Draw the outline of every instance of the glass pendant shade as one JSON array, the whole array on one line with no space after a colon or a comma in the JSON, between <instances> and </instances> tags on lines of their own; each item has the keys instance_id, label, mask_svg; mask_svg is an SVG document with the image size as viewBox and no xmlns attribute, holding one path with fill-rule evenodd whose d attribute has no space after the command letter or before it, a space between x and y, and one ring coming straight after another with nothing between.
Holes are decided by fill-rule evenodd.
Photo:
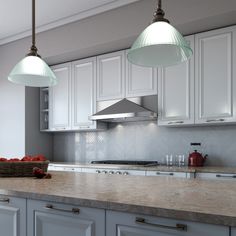
<instances>
[{"instance_id":1,"label":"glass pendant shade","mask_svg":"<svg viewBox=\"0 0 236 236\"><path fill-rule=\"evenodd\" d=\"M21 60L13 69L9 75L8 80L14 83L32 87L42 87L53 86L57 84L57 80L55 75L48 65L39 57L37 56L27 56Z\"/></svg>"},{"instance_id":2,"label":"glass pendant shade","mask_svg":"<svg viewBox=\"0 0 236 236\"><path fill-rule=\"evenodd\" d=\"M168 23L164 21L158 21L153 23L144 30L134 43L132 47L129 51L127 56L129 61L133 64L141 66L150 67L164 67L174 65L182 62L187 60L193 53L189 45L182 35L172 26Z\"/></svg>"}]
</instances>

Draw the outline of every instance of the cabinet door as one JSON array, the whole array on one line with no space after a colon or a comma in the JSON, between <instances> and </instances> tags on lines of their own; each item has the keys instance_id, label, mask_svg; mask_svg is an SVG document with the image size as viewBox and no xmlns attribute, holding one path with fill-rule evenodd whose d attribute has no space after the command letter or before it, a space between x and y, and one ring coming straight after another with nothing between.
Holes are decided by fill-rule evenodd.
<instances>
[{"instance_id":1,"label":"cabinet door","mask_svg":"<svg viewBox=\"0 0 236 236\"><path fill-rule=\"evenodd\" d=\"M231 232L230 236L236 236L236 228L234 227L231 228Z\"/></svg>"},{"instance_id":2,"label":"cabinet door","mask_svg":"<svg viewBox=\"0 0 236 236\"><path fill-rule=\"evenodd\" d=\"M87 208L80 207L55 203L48 203L40 201L28 200L28 235L33 236L84 236L105 236L105 211L97 209ZM79 213L75 214L72 209L79 209Z\"/></svg>"},{"instance_id":3,"label":"cabinet door","mask_svg":"<svg viewBox=\"0 0 236 236\"><path fill-rule=\"evenodd\" d=\"M226 173L200 173L198 172L195 174L196 178L201 179L213 179L217 180L215 179L220 180L232 180L236 181L236 174Z\"/></svg>"},{"instance_id":4,"label":"cabinet door","mask_svg":"<svg viewBox=\"0 0 236 236\"><path fill-rule=\"evenodd\" d=\"M158 80L158 125L162 126L181 125L194 124L194 56L187 61L180 64L169 67L164 68L160 70L160 74ZM192 49L194 50L194 36L185 37L189 42Z\"/></svg>"},{"instance_id":5,"label":"cabinet door","mask_svg":"<svg viewBox=\"0 0 236 236\"><path fill-rule=\"evenodd\" d=\"M124 98L125 94L125 86L124 82L125 76L125 51L118 51L120 52L110 53L112 54L107 54L97 57L97 64L98 68L97 73L97 99L98 101Z\"/></svg>"},{"instance_id":6,"label":"cabinet door","mask_svg":"<svg viewBox=\"0 0 236 236\"><path fill-rule=\"evenodd\" d=\"M49 92L49 120L50 120L49 124L50 130L56 131L59 130L66 130L70 129L70 94L71 72L71 64L69 63L64 63L66 64L62 64L52 67L52 68L58 80L58 84L56 86L50 87Z\"/></svg>"},{"instance_id":7,"label":"cabinet door","mask_svg":"<svg viewBox=\"0 0 236 236\"><path fill-rule=\"evenodd\" d=\"M26 234L26 200L17 198L4 196L0 196L0 227L1 231L0 235L7 236L25 236Z\"/></svg>"},{"instance_id":8,"label":"cabinet door","mask_svg":"<svg viewBox=\"0 0 236 236\"><path fill-rule=\"evenodd\" d=\"M196 112L196 123L207 124L214 123L236 122L236 69L235 65L236 53L236 28L232 27L226 28L207 32L196 35L196 52L195 56L196 64L196 106L195 104Z\"/></svg>"},{"instance_id":9,"label":"cabinet door","mask_svg":"<svg viewBox=\"0 0 236 236\"><path fill-rule=\"evenodd\" d=\"M131 64L126 58L126 97L135 97L153 95L157 95L157 69L138 66ZM127 52L126 50L126 54L127 56Z\"/></svg>"},{"instance_id":10,"label":"cabinet door","mask_svg":"<svg viewBox=\"0 0 236 236\"><path fill-rule=\"evenodd\" d=\"M94 112L95 114L96 100L95 86L96 72L96 57L73 62L72 67L72 129L89 129L94 128L95 122L88 119Z\"/></svg>"},{"instance_id":11,"label":"cabinet door","mask_svg":"<svg viewBox=\"0 0 236 236\"><path fill-rule=\"evenodd\" d=\"M130 214L117 212L107 211L106 214L107 218L106 227L106 235L113 236L184 236L182 235L191 236L208 236L212 235L217 236L229 236L229 229L228 227L213 225L192 222L188 222L180 220L175 220L171 219L146 216ZM178 228L178 223L187 228Z\"/></svg>"}]
</instances>

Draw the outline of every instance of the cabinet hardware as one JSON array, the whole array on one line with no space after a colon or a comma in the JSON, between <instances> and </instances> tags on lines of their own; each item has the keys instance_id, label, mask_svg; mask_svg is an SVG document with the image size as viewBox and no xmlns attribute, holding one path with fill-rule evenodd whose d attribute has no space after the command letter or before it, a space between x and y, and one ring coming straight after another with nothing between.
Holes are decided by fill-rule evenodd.
<instances>
[{"instance_id":1,"label":"cabinet hardware","mask_svg":"<svg viewBox=\"0 0 236 236\"><path fill-rule=\"evenodd\" d=\"M10 201L10 199L8 198L0 198L0 202L5 202L9 203Z\"/></svg>"},{"instance_id":2,"label":"cabinet hardware","mask_svg":"<svg viewBox=\"0 0 236 236\"><path fill-rule=\"evenodd\" d=\"M164 175L173 176L175 174L173 173L168 173L160 172L156 172L156 175Z\"/></svg>"},{"instance_id":3,"label":"cabinet hardware","mask_svg":"<svg viewBox=\"0 0 236 236\"><path fill-rule=\"evenodd\" d=\"M124 172L123 175L129 175L129 173L128 172Z\"/></svg>"},{"instance_id":4,"label":"cabinet hardware","mask_svg":"<svg viewBox=\"0 0 236 236\"><path fill-rule=\"evenodd\" d=\"M158 224L148 223L144 218L136 217L135 223L136 222L137 224L141 224L149 226L161 228L166 229L181 231L187 231L187 225L181 224L176 224L176 226L171 226Z\"/></svg>"},{"instance_id":5,"label":"cabinet hardware","mask_svg":"<svg viewBox=\"0 0 236 236\"><path fill-rule=\"evenodd\" d=\"M89 126L79 126L80 129L89 129L91 127Z\"/></svg>"},{"instance_id":6,"label":"cabinet hardware","mask_svg":"<svg viewBox=\"0 0 236 236\"><path fill-rule=\"evenodd\" d=\"M80 209L78 208L73 208L70 210L65 209L57 208L50 204L47 204L45 207L46 209L59 211L71 213L78 214L80 213Z\"/></svg>"},{"instance_id":7,"label":"cabinet hardware","mask_svg":"<svg viewBox=\"0 0 236 236\"><path fill-rule=\"evenodd\" d=\"M217 174L216 177L223 178L236 178L236 175L225 175Z\"/></svg>"},{"instance_id":8,"label":"cabinet hardware","mask_svg":"<svg viewBox=\"0 0 236 236\"><path fill-rule=\"evenodd\" d=\"M225 121L225 119L210 119L205 121L208 123L213 122L219 122L217 121L221 122Z\"/></svg>"},{"instance_id":9,"label":"cabinet hardware","mask_svg":"<svg viewBox=\"0 0 236 236\"><path fill-rule=\"evenodd\" d=\"M177 121L173 122L168 122L168 124L183 124L185 122L183 121Z\"/></svg>"}]
</instances>

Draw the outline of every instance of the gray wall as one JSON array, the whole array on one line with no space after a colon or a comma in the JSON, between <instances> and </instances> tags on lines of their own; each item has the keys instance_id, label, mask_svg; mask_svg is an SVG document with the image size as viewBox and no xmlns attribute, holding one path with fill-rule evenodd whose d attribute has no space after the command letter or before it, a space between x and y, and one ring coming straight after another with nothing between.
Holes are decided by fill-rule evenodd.
<instances>
[{"instance_id":1,"label":"gray wall","mask_svg":"<svg viewBox=\"0 0 236 236\"><path fill-rule=\"evenodd\" d=\"M202 142L201 152L209 155L206 165L229 166L236 166L236 126L195 127L173 128L158 127L155 122L140 122L135 123L111 124L109 130L102 132L93 132L58 134L54 135L54 161L79 162L88 163L92 160L112 159L149 160L156 160L163 162L166 154L185 154L186 157L191 149L190 142Z\"/></svg>"}]
</instances>

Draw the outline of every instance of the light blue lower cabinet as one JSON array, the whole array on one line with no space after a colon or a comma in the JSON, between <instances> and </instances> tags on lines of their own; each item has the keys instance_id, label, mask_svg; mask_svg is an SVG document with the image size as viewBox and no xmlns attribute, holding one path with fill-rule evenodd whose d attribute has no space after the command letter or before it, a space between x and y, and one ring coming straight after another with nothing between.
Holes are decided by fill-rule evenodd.
<instances>
[{"instance_id":1,"label":"light blue lower cabinet","mask_svg":"<svg viewBox=\"0 0 236 236\"><path fill-rule=\"evenodd\" d=\"M63 204L54 203L41 201L29 200L27 205L28 221L28 236L105 236L105 211L98 209L81 207Z\"/></svg>"},{"instance_id":2,"label":"light blue lower cabinet","mask_svg":"<svg viewBox=\"0 0 236 236\"><path fill-rule=\"evenodd\" d=\"M107 211L106 215L107 219L106 226L106 235L109 236L229 236L229 227L198 223L185 221L162 218L147 216L124 213L119 212ZM236 235L231 236L236 236Z\"/></svg>"},{"instance_id":3,"label":"light blue lower cabinet","mask_svg":"<svg viewBox=\"0 0 236 236\"><path fill-rule=\"evenodd\" d=\"M4 196L0 196L0 235L3 236L26 236L26 199Z\"/></svg>"},{"instance_id":4,"label":"light blue lower cabinet","mask_svg":"<svg viewBox=\"0 0 236 236\"><path fill-rule=\"evenodd\" d=\"M232 227L231 230L231 235L229 236L236 236L236 227Z\"/></svg>"}]
</instances>

